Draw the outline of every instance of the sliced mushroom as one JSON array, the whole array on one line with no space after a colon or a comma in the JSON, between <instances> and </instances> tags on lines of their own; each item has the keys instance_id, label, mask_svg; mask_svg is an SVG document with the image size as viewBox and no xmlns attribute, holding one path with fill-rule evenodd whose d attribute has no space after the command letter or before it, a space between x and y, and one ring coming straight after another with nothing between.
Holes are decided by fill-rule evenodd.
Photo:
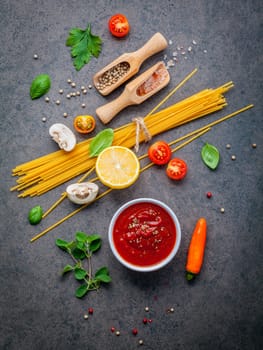
<instances>
[{"instance_id":1,"label":"sliced mushroom","mask_svg":"<svg viewBox=\"0 0 263 350\"><path fill-rule=\"evenodd\" d=\"M49 132L50 135L57 144L58 142L59 147L64 150L68 152L73 150L76 144L76 138L74 134L66 125L59 123L55 123L50 127Z\"/></svg>"},{"instance_id":2,"label":"sliced mushroom","mask_svg":"<svg viewBox=\"0 0 263 350\"><path fill-rule=\"evenodd\" d=\"M99 187L95 184L91 182L85 182L81 183L77 183L69 185L66 190L68 198L74 203L79 204L85 204L93 201L96 197L98 193Z\"/></svg>"}]
</instances>

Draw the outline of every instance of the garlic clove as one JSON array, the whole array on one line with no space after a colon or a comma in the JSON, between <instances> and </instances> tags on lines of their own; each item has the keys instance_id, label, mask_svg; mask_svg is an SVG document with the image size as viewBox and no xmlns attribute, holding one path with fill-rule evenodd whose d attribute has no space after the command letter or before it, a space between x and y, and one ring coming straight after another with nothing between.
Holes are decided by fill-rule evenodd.
<instances>
[{"instance_id":1,"label":"garlic clove","mask_svg":"<svg viewBox=\"0 0 263 350\"><path fill-rule=\"evenodd\" d=\"M74 134L66 125L59 123L55 123L50 127L49 132L50 135L53 139L59 146L62 149L68 152L72 151L75 148L76 144L76 138Z\"/></svg>"},{"instance_id":2,"label":"garlic clove","mask_svg":"<svg viewBox=\"0 0 263 350\"><path fill-rule=\"evenodd\" d=\"M94 201L98 193L99 189L99 187L95 184L91 182L84 182L82 183L77 183L69 185L66 189L66 192L68 197L73 203L78 204L85 204Z\"/></svg>"}]
</instances>

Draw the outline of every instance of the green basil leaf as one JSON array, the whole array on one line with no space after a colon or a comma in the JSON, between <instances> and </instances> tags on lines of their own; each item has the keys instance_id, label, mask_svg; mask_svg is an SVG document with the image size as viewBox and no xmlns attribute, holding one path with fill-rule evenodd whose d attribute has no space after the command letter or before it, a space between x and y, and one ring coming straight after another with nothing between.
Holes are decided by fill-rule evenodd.
<instances>
[{"instance_id":1,"label":"green basil leaf","mask_svg":"<svg viewBox=\"0 0 263 350\"><path fill-rule=\"evenodd\" d=\"M76 248L77 244L76 241L70 241L69 243L68 241L66 248L72 251L72 250Z\"/></svg>"},{"instance_id":2,"label":"green basil leaf","mask_svg":"<svg viewBox=\"0 0 263 350\"><path fill-rule=\"evenodd\" d=\"M86 242L88 239L87 233L86 235L84 232L80 232L80 231L76 233L76 240L79 242Z\"/></svg>"},{"instance_id":3,"label":"green basil leaf","mask_svg":"<svg viewBox=\"0 0 263 350\"><path fill-rule=\"evenodd\" d=\"M72 255L73 255L75 259L82 260L86 257L85 251L84 253L83 250L81 250L77 248L76 247L73 251L72 249Z\"/></svg>"},{"instance_id":4,"label":"green basil leaf","mask_svg":"<svg viewBox=\"0 0 263 350\"><path fill-rule=\"evenodd\" d=\"M81 298L88 292L88 288L87 284L84 284L79 287L77 289L75 293L76 297Z\"/></svg>"},{"instance_id":5,"label":"green basil leaf","mask_svg":"<svg viewBox=\"0 0 263 350\"><path fill-rule=\"evenodd\" d=\"M30 89L30 95L32 99L36 99L42 96L49 91L49 90L51 86L51 80L48 74L40 74L32 81Z\"/></svg>"},{"instance_id":6,"label":"green basil leaf","mask_svg":"<svg viewBox=\"0 0 263 350\"><path fill-rule=\"evenodd\" d=\"M70 265L66 265L63 270L62 273L63 276L64 274L73 270L75 270L73 269L75 268Z\"/></svg>"},{"instance_id":7,"label":"green basil leaf","mask_svg":"<svg viewBox=\"0 0 263 350\"><path fill-rule=\"evenodd\" d=\"M56 245L60 248L64 250L67 250L68 246L69 243L66 241L61 239L57 239L56 241Z\"/></svg>"},{"instance_id":8,"label":"green basil leaf","mask_svg":"<svg viewBox=\"0 0 263 350\"><path fill-rule=\"evenodd\" d=\"M90 144L89 149L90 157L98 156L100 152L104 150L106 148L112 145L113 140L114 136L114 132L113 129L109 128L107 128L98 133L93 139Z\"/></svg>"},{"instance_id":9,"label":"green basil leaf","mask_svg":"<svg viewBox=\"0 0 263 350\"><path fill-rule=\"evenodd\" d=\"M100 235L96 234L91 234L93 235L89 235L87 240L89 244L90 243L93 241L102 239L101 238Z\"/></svg>"},{"instance_id":10,"label":"green basil leaf","mask_svg":"<svg viewBox=\"0 0 263 350\"><path fill-rule=\"evenodd\" d=\"M86 270L85 270L81 268L77 267L74 272L75 273L75 277L77 280L81 280L85 278L87 274Z\"/></svg>"},{"instance_id":11,"label":"green basil leaf","mask_svg":"<svg viewBox=\"0 0 263 350\"><path fill-rule=\"evenodd\" d=\"M42 219L43 211L42 207L38 205L38 206L33 207L29 212L28 215L28 219L30 223L30 224L35 225L39 223Z\"/></svg>"},{"instance_id":12,"label":"green basil leaf","mask_svg":"<svg viewBox=\"0 0 263 350\"><path fill-rule=\"evenodd\" d=\"M210 144L206 143L202 148L201 152L201 156L203 161L210 169L215 170L219 164L220 156L218 149L214 146Z\"/></svg>"},{"instance_id":13,"label":"green basil leaf","mask_svg":"<svg viewBox=\"0 0 263 350\"><path fill-rule=\"evenodd\" d=\"M96 271L95 276L96 277L100 274L109 274L108 269L108 268L104 266L105 267L102 267Z\"/></svg>"},{"instance_id":14,"label":"green basil leaf","mask_svg":"<svg viewBox=\"0 0 263 350\"><path fill-rule=\"evenodd\" d=\"M111 281L111 277L109 276L109 272L107 268L105 267L103 267L99 269L95 274L95 280L106 283L109 283Z\"/></svg>"},{"instance_id":15,"label":"green basil leaf","mask_svg":"<svg viewBox=\"0 0 263 350\"><path fill-rule=\"evenodd\" d=\"M95 240L93 240L89 245L89 250L92 252L94 252L100 249L101 245L101 240L99 239Z\"/></svg>"}]
</instances>

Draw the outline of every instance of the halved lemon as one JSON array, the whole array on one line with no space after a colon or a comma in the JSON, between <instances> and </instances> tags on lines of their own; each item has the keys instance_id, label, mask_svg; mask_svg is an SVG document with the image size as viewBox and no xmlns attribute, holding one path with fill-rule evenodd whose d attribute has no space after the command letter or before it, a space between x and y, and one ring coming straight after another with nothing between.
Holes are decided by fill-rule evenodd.
<instances>
[{"instance_id":1,"label":"halved lemon","mask_svg":"<svg viewBox=\"0 0 263 350\"><path fill-rule=\"evenodd\" d=\"M140 171L140 164L138 159L134 152L128 148L120 146L110 146L103 150L99 155L96 162L96 173L100 180L104 185L114 189L121 189L126 188L132 185L137 179L139 175Z\"/></svg>"}]
</instances>

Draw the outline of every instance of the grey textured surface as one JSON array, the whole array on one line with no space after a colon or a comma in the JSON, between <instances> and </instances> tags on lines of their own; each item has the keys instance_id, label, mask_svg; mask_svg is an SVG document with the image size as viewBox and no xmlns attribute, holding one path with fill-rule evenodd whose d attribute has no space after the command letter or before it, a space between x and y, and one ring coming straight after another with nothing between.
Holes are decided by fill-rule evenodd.
<instances>
[{"instance_id":1,"label":"grey textured surface","mask_svg":"<svg viewBox=\"0 0 263 350\"><path fill-rule=\"evenodd\" d=\"M49 349L132 350L137 348L139 338L144 340L143 349L186 349L259 350L263 348L262 319L262 198L263 192L262 169L263 128L262 113L262 1L258 0L138 1L33 0L1 0L1 57L0 61L1 81L1 116L0 121L1 143L1 319L0 348L6 350ZM168 180L163 169L152 168L141 175L139 181L129 189L113 192L55 229L31 245L30 238L71 211L73 207L67 201L62 204L36 228L27 222L28 210L39 203L45 210L58 198L64 185L42 196L22 199L8 189L16 183L11 176L12 167L58 149L48 134L48 129L54 122L62 122L72 127L73 116L83 113L82 100L86 103L85 113L94 115L97 107L119 95L121 88L105 98L92 88L84 98L68 101L63 94L60 107L55 105L59 88L68 89L66 79L71 78L78 86L90 84L93 74L122 53L139 49L157 30L172 42L165 52L155 55L143 64L141 72L166 56L169 60L178 46L194 48L184 56L179 53L177 64L170 69L171 81L168 87L140 106L129 107L118 115L109 125L114 128L130 121L132 117L146 115L171 89L197 66L198 72L168 103L173 103L205 88L218 86L230 80L236 85L227 95L228 107L216 114L166 133L160 136L168 141L252 102L256 107L212 129L209 133L176 153L188 163L189 173L182 183L174 183ZM160 199L171 207L177 213L182 229L182 242L179 252L171 264L160 271L145 275L128 271L113 258L107 242L107 229L111 218L116 209L128 200L142 196ZM74 293L77 283L70 277L62 279L58 273L69 260L54 244L57 237L70 240L78 230L100 233L103 238L103 247L94 259L95 266L108 265L113 280L110 285L88 295L82 300L75 299ZM89 21L92 25L93 32L103 38L103 50L98 60L94 59L79 72L75 71L65 42L70 28L78 26L84 29ZM195 222L201 216L206 216L208 223L208 238L204 264L200 276L190 286L185 280L184 269L188 244ZM46 104L43 97L32 102L29 96L29 87L33 78L40 73L48 73L53 81L49 95L52 103ZM108 17L117 12L126 13L131 25L131 32L125 40L114 39L107 30ZM200 151L204 141L216 145L221 152L221 163L214 173L206 168L200 159ZM94 307L94 314L85 321L83 317L89 307ZM112 325L122 333L118 338L110 330ZM153 319L151 324L143 325L142 320L145 316ZM139 332L136 338L130 331L135 326ZM211 191L214 195L210 200L206 198L206 191ZM96 132L105 127L98 121ZM167 314L168 307L173 307L176 312ZM70 116L64 120L62 113L67 112ZM222 206L226 209L224 215L219 211ZM35 52L39 57L37 61L32 58ZM229 142L232 146L229 151L225 146ZM149 306L149 313L145 313L144 306ZM258 144L256 150L251 147L252 143ZM85 138L77 134L78 142ZM147 150L147 145L142 145L142 151ZM47 119L46 123L41 122L44 115ZM233 153L237 161L230 160Z\"/></svg>"}]
</instances>

